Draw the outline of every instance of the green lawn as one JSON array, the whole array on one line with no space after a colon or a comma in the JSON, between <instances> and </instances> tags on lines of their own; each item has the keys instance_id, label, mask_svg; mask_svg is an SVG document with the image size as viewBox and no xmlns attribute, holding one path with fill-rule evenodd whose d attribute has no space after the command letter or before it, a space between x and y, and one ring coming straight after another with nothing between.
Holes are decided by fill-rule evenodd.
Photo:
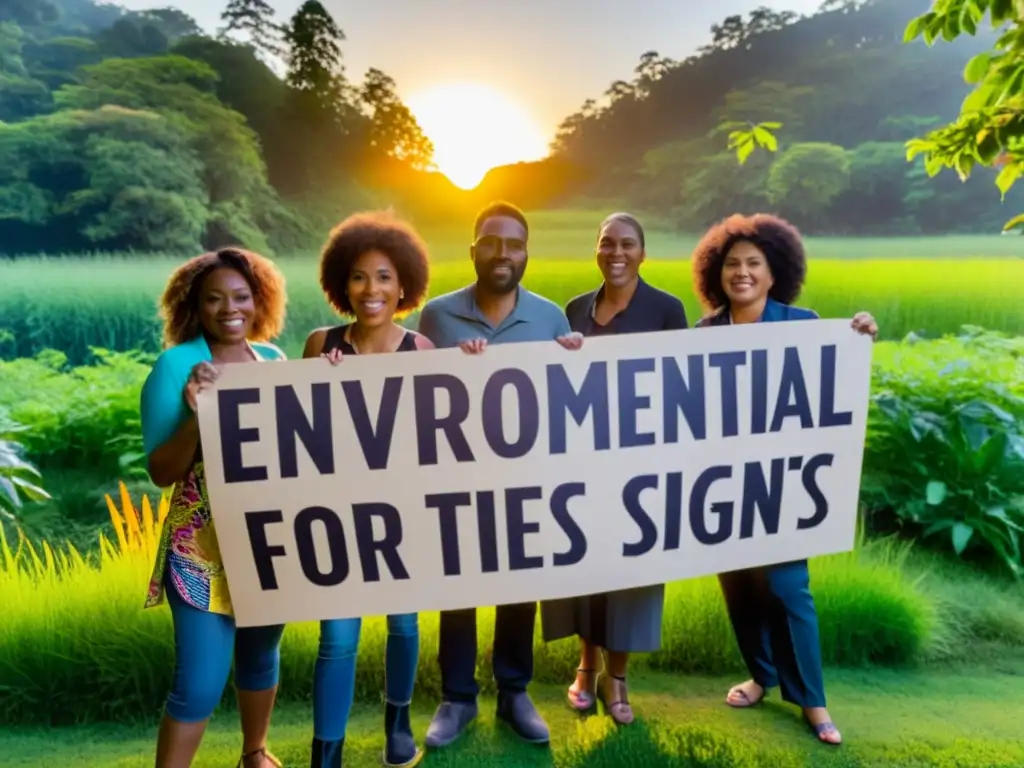
<instances>
[{"instance_id":1,"label":"green lawn","mask_svg":"<svg viewBox=\"0 0 1024 768\"><path fill-rule=\"evenodd\" d=\"M782 703L775 692L763 706L752 710L732 710L724 704L724 693L736 677L705 678L644 673L631 680L637 722L619 729L604 714L581 719L563 703L564 685L534 685L533 694L553 730L551 750L522 744L493 718L494 699L481 699L481 718L474 728L449 750L428 754L424 768L467 766L478 768L545 766L603 768L694 766L733 768L762 765L838 768L897 766L901 768L1006 768L1024 766L1024 743L1021 738L1021 713L1024 709L1024 658L1007 658L998 665L931 671L828 670L827 681L832 713L846 740L839 749L817 744L792 707ZM0 728L0 753L5 767L82 766L130 768L152 765L156 723L126 727L93 726L59 729ZM311 713L308 705L288 704L277 710L270 746L289 768L308 765ZM382 709L361 705L353 713L346 749L347 766L379 766ZM235 765L240 744L235 713L223 710L216 715L195 766L223 768ZM413 723L421 743L434 702L419 700Z\"/></svg>"}]
</instances>

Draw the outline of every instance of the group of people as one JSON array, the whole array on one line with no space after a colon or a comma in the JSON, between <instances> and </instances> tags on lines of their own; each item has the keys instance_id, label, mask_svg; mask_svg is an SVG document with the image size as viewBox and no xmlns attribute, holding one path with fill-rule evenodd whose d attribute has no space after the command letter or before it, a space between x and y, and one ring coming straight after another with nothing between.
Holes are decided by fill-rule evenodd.
<instances>
[{"instance_id":1,"label":"group of people","mask_svg":"<svg viewBox=\"0 0 1024 768\"><path fill-rule=\"evenodd\" d=\"M279 648L284 626L236 628L207 495L196 412L197 394L213 385L223 364L284 360L284 354L269 341L282 331L286 304L285 281L271 261L243 249L229 248L195 257L175 270L161 299L165 347L142 388L141 419L149 472L154 483L173 490L145 606L168 602L173 618L176 665L158 736L156 765L161 768L190 766L234 664L243 739L240 767L259 768L282 764L265 746L279 679ZM572 351L588 336L684 329L689 326L682 301L644 281L639 273L646 256L644 230L631 214L613 213L597 228L596 257L601 286L570 301L565 310L521 285L528 265L529 226L522 210L498 201L477 214L470 251L476 282L425 302L415 332L395 320L422 305L430 279L427 245L410 225L388 212L359 213L334 228L321 254L319 279L329 305L352 322L311 331L302 354L337 366L348 356L458 347L479 355L491 344L553 341ZM769 689L778 686L784 700L799 707L811 731L825 744L839 745L841 738L826 709L817 618L805 560L719 575L723 596L750 679L730 689L725 700L734 708L757 705ZM694 327L814 319L816 312L794 306L807 273L804 247L796 228L775 216L736 216L721 221L704 236L692 257L694 284L707 313ZM541 603L544 641L579 637L580 665L566 695L570 706L582 713L592 711L600 699L613 721L624 726L634 720L626 685L629 654L655 651L660 647L664 589L663 585ZM360 618L322 621L313 685L312 768L341 767L348 718L353 699ZM492 669L498 687L497 716L525 741L547 744L550 730L526 691L532 678L536 603L497 606ZM476 611L471 609L441 612L438 661L444 695L424 738L427 746L438 749L454 742L478 714ZM420 655L417 614L387 615L383 764L414 767L424 756L412 732L409 712ZM871 315L862 311L851 320L854 331L876 337L878 329Z\"/></svg>"}]
</instances>

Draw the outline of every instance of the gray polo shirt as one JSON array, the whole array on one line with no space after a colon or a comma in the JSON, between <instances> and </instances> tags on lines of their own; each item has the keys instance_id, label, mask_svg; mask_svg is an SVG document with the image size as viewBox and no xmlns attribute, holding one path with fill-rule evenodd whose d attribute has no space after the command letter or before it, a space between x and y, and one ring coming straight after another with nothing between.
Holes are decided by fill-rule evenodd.
<instances>
[{"instance_id":1,"label":"gray polo shirt","mask_svg":"<svg viewBox=\"0 0 1024 768\"><path fill-rule=\"evenodd\" d=\"M517 289L517 302L512 312L495 328L475 303L475 283L463 288L437 297L427 302L419 315L418 330L439 348L456 347L460 342L483 338L490 344L539 341L549 341L571 333L568 321L562 309L551 301L520 286Z\"/></svg>"}]
</instances>

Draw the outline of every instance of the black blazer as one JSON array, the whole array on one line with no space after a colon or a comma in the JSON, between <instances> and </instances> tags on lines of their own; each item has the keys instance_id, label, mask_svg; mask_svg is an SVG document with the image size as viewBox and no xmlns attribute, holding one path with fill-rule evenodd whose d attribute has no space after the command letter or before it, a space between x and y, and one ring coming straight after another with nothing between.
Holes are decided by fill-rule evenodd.
<instances>
[{"instance_id":1,"label":"black blazer","mask_svg":"<svg viewBox=\"0 0 1024 768\"><path fill-rule=\"evenodd\" d=\"M637 288L627 307L612 319L610 333L634 333L684 329L688 327L684 306L678 298L647 283L640 277ZM595 305L604 288L603 284L598 289L575 297L567 304L565 312L573 331L586 334L592 323L592 313Z\"/></svg>"}]
</instances>

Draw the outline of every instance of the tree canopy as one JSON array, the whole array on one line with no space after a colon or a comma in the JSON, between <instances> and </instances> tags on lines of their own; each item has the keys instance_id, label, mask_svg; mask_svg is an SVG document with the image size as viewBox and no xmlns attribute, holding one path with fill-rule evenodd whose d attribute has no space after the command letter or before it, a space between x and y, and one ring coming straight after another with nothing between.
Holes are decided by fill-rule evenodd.
<instances>
[{"instance_id":1,"label":"tree canopy","mask_svg":"<svg viewBox=\"0 0 1024 768\"><path fill-rule=\"evenodd\" d=\"M944 168L954 168L962 179L968 179L976 166L1000 167L996 183L1004 199L1024 173L1024 3L1019 0L937 0L930 11L913 19L907 27L904 38L908 42L923 38L929 46L940 40L953 43L964 35L975 37L987 13L992 29L1000 32L991 49L979 52L969 60L964 69L964 80L975 87L962 103L959 115L953 122L909 142L909 157L923 155L928 176L935 176ZM1024 229L1024 213L1019 213L1005 224L1004 230Z\"/></svg>"},{"instance_id":2,"label":"tree canopy","mask_svg":"<svg viewBox=\"0 0 1024 768\"><path fill-rule=\"evenodd\" d=\"M680 61L646 50L631 73L563 119L546 160L494 169L474 191L459 191L433 167L433 149L388 73L373 67L355 81L345 66L346 35L320 0L303 0L288 19L278 19L267 0L223 0L222 27L211 35L173 6L138 12L94 0L8 0L0 6L0 252L197 249L235 242L272 253L311 247L342 212L367 204L394 204L420 219L458 216L496 196L530 208L570 204L581 198L632 209L691 232L736 211L770 210L791 217L808 232L867 235L997 231L1024 208L1024 185L1013 184L1024 172L1024 33L1012 0L939 0L922 16L919 0L827 0L818 12L806 16L765 8L725 18L709 30L706 44Z\"/></svg>"},{"instance_id":3,"label":"tree canopy","mask_svg":"<svg viewBox=\"0 0 1024 768\"><path fill-rule=\"evenodd\" d=\"M262 0L229 0L223 12L224 26L217 38L204 35L193 19L174 7L137 12L88 0L18 0L0 7L0 249L10 252L123 249L188 251L235 242L268 252L307 244L312 237L322 237L324 223L302 204L310 196L339 200L359 185L360 158L380 154L413 170L429 167L433 148L397 95L395 82L380 70L370 70L362 87L347 81L342 58L343 33L321 2L306 0L286 23L275 22L271 7ZM281 79L267 64L270 55L282 55L289 68Z\"/></svg>"},{"instance_id":4,"label":"tree canopy","mask_svg":"<svg viewBox=\"0 0 1024 768\"><path fill-rule=\"evenodd\" d=\"M1024 68L988 53L995 38L972 25L976 35L951 35L951 18L972 5L1011 4L1005 0L939 0L928 23L949 42L939 51L905 38L906 25L921 11L919 0L832 0L810 17L760 7L745 16L731 16L712 28L710 43L682 61L672 61L653 51L643 54L631 81L615 81L600 99L591 99L563 122L551 147L554 155L585 167L589 181L584 190L590 197L626 196L629 203L663 215L682 229L695 230L737 210L769 209L794 218L806 230L839 234L901 234L999 231L1010 207L1024 204L1020 189L1008 194L1003 204L990 188L996 172L979 171L977 178L937 173L944 167L967 163L971 153L960 153L952 132L964 137L996 116L990 111L941 128L958 115L971 86L960 76L969 60L976 78L991 61L1004 74L994 93L1016 95L1016 118L1019 122ZM988 158L1003 158L1002 183L1019 176L1019 142L999 156L992 137L987 143ZM924 133L924 143L911 144L927 154L927 162L912 152L908 162L906 143ZM977 11L963 11L969 25L978 17Z\"/></svg>"}]
</instances>

